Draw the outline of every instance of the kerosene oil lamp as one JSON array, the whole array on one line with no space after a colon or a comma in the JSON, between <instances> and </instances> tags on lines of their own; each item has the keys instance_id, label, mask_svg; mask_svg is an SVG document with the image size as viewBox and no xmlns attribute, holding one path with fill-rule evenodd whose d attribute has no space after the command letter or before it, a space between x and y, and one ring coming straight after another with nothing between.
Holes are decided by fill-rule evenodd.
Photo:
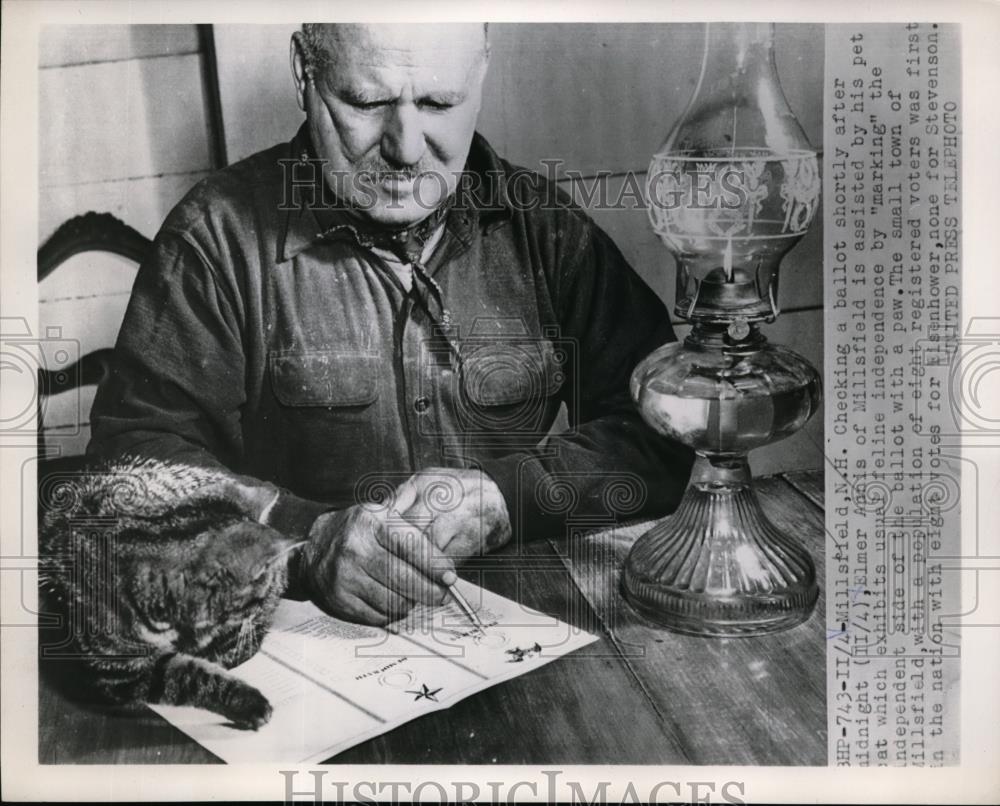
<instances>
[{"instance_id":1,"label":"kerosene oil lamp","mask_svg":"<svg viewBox=\"0 0 1000 806\"><path fill-rule=\"evenodd\" d=\"M774 63L773 24L708 24L701 75L690 103L652 160L646 181L651 225L677 261L675 313L693 325L686 340L659 347L636 367L631 379L631 393L648 426L695 449L697 456L688 488L677 510L637 540L627 559L621 583L628 601L646 617L674 631L700 635L741 636L784 630L808 618L819 592L813 562L796 536L782 532L768 520L753 489L747 451L785 438L803 426L820 404L821 382L817 371L795 352L769 343L758 327L778 316L778 270L781 259L807 231L821 196L817 157L782 93Z\"/></svg>"}]
</instances>

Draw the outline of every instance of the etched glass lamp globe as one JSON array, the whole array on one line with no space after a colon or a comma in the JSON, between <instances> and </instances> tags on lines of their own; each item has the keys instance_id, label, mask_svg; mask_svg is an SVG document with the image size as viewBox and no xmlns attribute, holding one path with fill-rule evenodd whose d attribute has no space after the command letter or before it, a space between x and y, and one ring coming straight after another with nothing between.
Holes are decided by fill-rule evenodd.
<instances>
[{"instance_id":1,"label":"etched glass lamp globe","mask_svg":"<svg viewBox=\"0 0 1000 806\"><path fill-rule=\"evenodd\" d=\"M632 396L648 426L693 448L697 454L691 480L677 511L637 540L627 559L621 580L626 599L646 617L673 630L700 635L739 636L778 631L807 619L819 593L813 561L796 536L779 531L766 517L753 490L747 451L785 438L802 427L819 406L822 385L817 371L800 355L768 342L758 327L777 316L779 262L807 231L821 196L817 157L783 96L774 63L773 24L708 24L700 78L689 105L652 160L646 182L651 225L677 261L675 313L693 325L685 341L662 346L637 365L631 379Z\"/></svg>"}]
</instances>

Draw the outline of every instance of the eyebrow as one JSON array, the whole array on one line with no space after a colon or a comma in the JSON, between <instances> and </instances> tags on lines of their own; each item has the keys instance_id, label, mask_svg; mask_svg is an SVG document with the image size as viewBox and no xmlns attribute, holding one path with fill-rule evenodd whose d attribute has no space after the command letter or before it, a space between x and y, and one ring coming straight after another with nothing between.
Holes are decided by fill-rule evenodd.
<instances>
[{"instance_id":1,"label":"eyebrow","mask_svg":"<svg viewBox=\"0 0 1000 806\"><path fill-rule=\"evenodd\" d=\"M466 92L458 91L431 91L419 97L416 101L427 100L437 103L457 105L465 100L467 96Z\"/></svg>"},{"instance_id":2,"label":"eyebrow","mask_svg":"<svg viewBox=\"0 0 1000 806\"><path fill-rule=\"evenodd\" d=\"M391 103L397 99L394 97L352 88L340 88L336 90L336 94L343 102L360 105L379 103ZM415 102L428 101L434 103L456 105L462 103L468 95L464 92L458 91L430 91L418 97Z\"/></svg>"},{"instance_id":3,"label":"eyebrow","mask_svg":"<svg viewBox=\"0 0 1000 806\"><path fill-rule=\"evenodd\" d=\"M394 99L389 97L351 88L338 88L335 92L340 99L348 103L357 104L363 104L389 101Z\"/></svg>"}]
</instances>

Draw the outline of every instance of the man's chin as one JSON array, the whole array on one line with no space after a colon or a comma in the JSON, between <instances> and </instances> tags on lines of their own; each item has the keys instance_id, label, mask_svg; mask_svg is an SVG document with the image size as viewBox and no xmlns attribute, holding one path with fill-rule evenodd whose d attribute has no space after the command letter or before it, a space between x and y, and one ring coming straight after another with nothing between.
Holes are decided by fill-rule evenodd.
<instances>
[{"instance_id":1,"label":"man's chin","mask_svg":"<svg viewBox=\"0 0 1000 806\"><path fill-rule=\"evenodd\" d=\"M380 201L371 207L365 210L365 215L371 223L389 228L402 228L416 224L428 216L435 209L419 203L413 197L406 199L396 199L389 201Z\"/></svg>"}]
</instances>

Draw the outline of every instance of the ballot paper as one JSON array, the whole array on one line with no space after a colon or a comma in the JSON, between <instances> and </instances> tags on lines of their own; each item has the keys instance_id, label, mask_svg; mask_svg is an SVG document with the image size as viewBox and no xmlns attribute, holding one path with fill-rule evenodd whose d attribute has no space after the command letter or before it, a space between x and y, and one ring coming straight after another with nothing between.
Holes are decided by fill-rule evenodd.
<instances>
[{"instance_id":1,"label":"ballot paper","mask_svg":"<svg viewBox=\"0 0 1000 806\"><path fill-rule=\"evenodd\" d=\"M315 763L431 711L441 710L479 691L528 672L597 640L596 636L460 579L456 584L485 627L481 633L450 597L442 607L417 607L405 619L382 628L357 625L328 616L311 603L284 600L277 609L271 629L256 656L230 671L257 688L268 698L274 711L269 722L255 731L236 728L220 715L192 707L157 705L152 709L228 763L268 761Z\"/></svg>"}]
</instances>

